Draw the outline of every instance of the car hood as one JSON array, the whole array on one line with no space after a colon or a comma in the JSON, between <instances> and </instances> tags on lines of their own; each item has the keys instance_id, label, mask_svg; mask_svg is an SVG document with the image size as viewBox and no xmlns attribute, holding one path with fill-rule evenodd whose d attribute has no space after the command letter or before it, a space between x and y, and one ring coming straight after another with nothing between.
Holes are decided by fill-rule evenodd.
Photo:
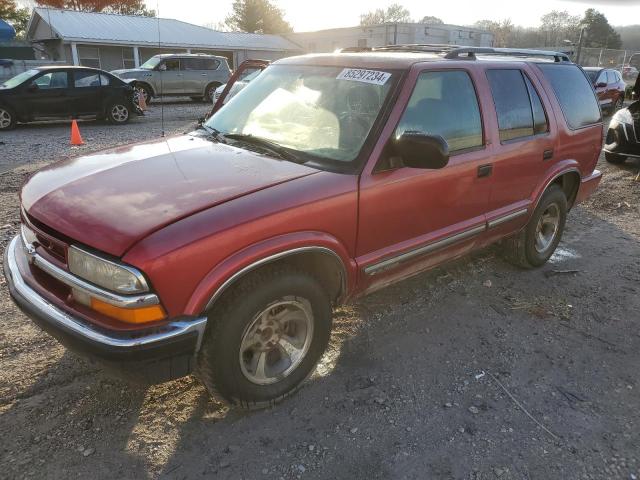
<instances>
[{"instance_id":1,"label":"car hood","mask_svg":"<svg viewBox=\"0 0 640 480\"><path fill-rule=\"evenodd\" d=\"M251 193L319 172L312 168L211 141L208 137L195 133L111 149L54 164L36 173L24 185L21 194L22 205L29 216L69 238L112 255L121 256L134 244L154 231L194 213Z\"/></svg>"},{"instance_id":2,"label":"car hood","mask_svg":"<svg viewBox=\"0 0 640 480\"><path fill-rule=\"evenodd\" d=\"M140 74L149 73L151 72L151 70L143 69L122 69L118 70L114 70L109 73L111 73L117 76L127 75L127 76Z\"/></svg>"}]
</instances>

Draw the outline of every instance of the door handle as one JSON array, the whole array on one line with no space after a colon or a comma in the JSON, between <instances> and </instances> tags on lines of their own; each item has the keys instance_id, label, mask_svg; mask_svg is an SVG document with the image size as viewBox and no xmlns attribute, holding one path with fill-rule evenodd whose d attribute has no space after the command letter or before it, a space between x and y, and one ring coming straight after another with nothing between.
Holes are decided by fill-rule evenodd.
<instances>
[{"instance_id":1,"label":"door handle","mask_svg":"<svg viewBox=\"0 0 640 480\"><path fill-rule=\"evenodd\" d=\"M492 173L493 165L491 164L485 164L487 165L482 165L478 167L477 175L479 178L486 177L490 176Z\"/></svg>"},{"instance_id":2,"label":"door handle","mask_svg":"<svg viewBox=\"0 0 640 480\"><path fill-rule=\"evenodd\" d=\"M208 74L206 73L202 73L201 76L208 76Z\"/></svg>"},{"instance_id":3,"label":"door handle","mask_svg":"<svg viewBox=\"0 0 640 480\"><path fill-rule=\"evenodd\" d=\"M552 149L548 149L543 152L543 160L548 160L552 158L553 158L553 151Z\"/></svg>"}]
</instances>

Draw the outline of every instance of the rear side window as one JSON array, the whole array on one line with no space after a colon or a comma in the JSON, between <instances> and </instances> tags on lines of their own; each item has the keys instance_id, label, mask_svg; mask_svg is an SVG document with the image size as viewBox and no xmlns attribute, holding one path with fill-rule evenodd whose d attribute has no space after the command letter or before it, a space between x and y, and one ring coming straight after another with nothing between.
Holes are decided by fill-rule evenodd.
<instances>
[{"instance_id":1,"label":"rear side window","mask_svg":"<svg viewBox=\"0 0 640 480\"><path fill-rule=\"evenodd\" d=\"M491 89L498 119L500 137L500 141L503 142L519 138L531 136L534 134L534 125L531 101L527 86L520 70L487 70L487 75Z\"/></svg>"},{"instance_id":2,"label":"rear side window","mask_svg":"<svg viewBox=\"0 0 640 480\"><path fill-rule=\"evenodd\" d=\"M468 74L463 71L440 71L438 72L424 72L419 77L406 110L396 130L398 136L407 131L415 131L431 135L440 135L448 142L450 153L482 146L483 142L482 125L477 98L473 84Z\"/></svg>"},{"instance_id":3,"label":"rear side window","mask_svg":"<svg viewBox=\"0 0 640 480\"><path fill-rule=\"evenodd\" d=\"M208 70L216 70L220 64L220 61L213 59L204 59L205 68L203 69Z\"/></svg>"},{"instance_id":4,"label":"rear side window","mask_svg":"<svg viewBox=\"0 0 640 480\"><path fill-rule=\"evenodd\" d=\"M77 88L96 87L100 87L100 77L99 73L91 71L73 71L74 79L74 86Z\"/></svg>"},{"instance_id":5,"label":"rear side window","mask_svg":"<svg viewBox=\"0 0 640 480\"><path fill-rule=\"evenodd\" d=\"M582 70L574 65L563 65L551 64L537 64L550 83L562 110L567 123L571 129L577 129L601 122L601 115L597 100L592 87Z\"/></svg>"}]
</instances>

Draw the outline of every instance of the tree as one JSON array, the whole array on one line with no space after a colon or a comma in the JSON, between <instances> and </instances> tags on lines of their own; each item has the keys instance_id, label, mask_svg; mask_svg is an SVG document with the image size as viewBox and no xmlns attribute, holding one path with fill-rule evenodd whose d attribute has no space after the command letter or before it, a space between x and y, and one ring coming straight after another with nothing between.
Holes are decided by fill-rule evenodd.
<instances>
[{"instance_id":1,"label":"tree","mask_svg":"<svg viewBox=\"0 0 640 480\"><path fill-rule=\"evenodd\" d=\"M16 32L16 38L20 39L25 37L27 24L30 18L30 10L27 8L19 8L14 0L0 0L0 19L4 20L14 28Z\"/></svg>"},{"instance_id":2,"label":"tree","mask_svg":"<svg viewBox=\"0 0 640 480\"><path fill-rule=\"evenodd\" d=\"M422 18L422 19L419 23L431 25L441 25L445 23L439 18L434 16L426 16Z\"/></svg>"},{"instance_id":3,"label":"tree","mask_svg":"<svg viewBox=\"0 0 640 480\"><path fill-rule=\"evenodd\" d=\"M510 19L504 19L500 21L486 20L477 21L474 25L477 28L491 32L494 36L493 45L496 47L505 47L510 46L512 34L515 28Z\"/></svg>"},{"instance_id":4,"label":"tree","mask_svg":"<svg viewBox=\"0 0 640 480\"><path fill-rule=\"evenodd\" d=\"M560 11L554 10L541 17L541 24L540 31L544 36L544 46L555 47L562 45L563 40L567 39L573 41L579 36L579 25L581 21L580 16L572 16L566 11Z\"/></svg>"},{"instance_id":5,"label":"tree","mask_svg":"<svg viewBox=\"0 0 640 480\"><path fill-rule=\"evenodd\" d=\"M125 15L156 16L156 11L147 9L143 0L36 0L37 6L42 6L65 9L88 12L96 12L113 13Z\"/></svg>"},{"instance_id":6,"label":"tree","mask_svg":"<svg viewBox=\"0 0 640 480\"><path fill-rule=\"evenodd\" d=\"M592 8L586 11L581 23L585 28L586 38L584 41L584 46L591 47L617 49L621 48L622 44L620 36L610 24L607 19L603 14Z\"/></svg>"},{"instance_id":7,"label":"tree","mask_svg":"<svg viewBox=\"0 0 640 480\"><path fill-rule=\"evenodd\" d=\"M232 13L226 18L225 22L231 30L253 33L260 33L267 34L292 32L293 30L290 24L285 20L283 11L268 0L234 0L232 7Z\"/></svg>"},{"instance_id":8,"label":"tree","mask_svg":"<svg viewBox=\"0 0 640 480\"><path fill-rule=\"evenodd\" d=\"M408 23L412 22L409 10L399 4L391 4L386 10L380 9L363 14L360 17L360 26L369 26L387 23Z\"/></svg>"}]
</instances>

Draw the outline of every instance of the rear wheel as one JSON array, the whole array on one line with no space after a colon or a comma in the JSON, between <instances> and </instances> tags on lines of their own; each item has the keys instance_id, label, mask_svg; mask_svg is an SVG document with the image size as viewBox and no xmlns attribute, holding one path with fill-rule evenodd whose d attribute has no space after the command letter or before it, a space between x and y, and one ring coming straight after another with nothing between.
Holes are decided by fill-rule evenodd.
<instances>
[{"instance_id":1,"label":"rear wheel","mask_svg":"<svg viewBox=\"0 0 640 480\"><path fill-rule=\"evenodd\" d=\"M4 106L0 106L0 130L9 130L14 128L17 122L16 116L12 109Z\"/></svg>"},{"instance_id":2,"label":"rear wheel","mask_svg":"<svg viewBox=\"0 0 640 480\"><path fill-rule=\"evenodd\" d=\"M275 404L295 392L306 378L312 373L328 342L331 326L331 305L328 297L319 281L306 273L293 268L273 266L251 274L240 282L209 315L210 323L198 359L197 374L210 392L219 395L232 404L251 409L262 408Z\"/></svg>"},{"instance_id":3,"label":"rear wheel","mask_svg":"<svg viewBox=\"0 0 640 480\"><path fill-rule=\"evenodd\" d=\"M623 155L607 152L605 150L605 159L608 163L615 164L621 164L625 161L627 157Z\"/></svg>"},{"instance_id":4,"label":"rear wheel","mask_svg":"<svg viewBox=\"0 0 640 480\"><path fill-rule=\"evenodd\" d=\"M516 265L525 268L533 268L541 266L552 256L562 236L566 222L567 210L567 199L565 193L559 185L551 185L543 195L530 220L523 230L516 235L504 241L505 253L507 260Z\"/></svg>"}]
</instances>

